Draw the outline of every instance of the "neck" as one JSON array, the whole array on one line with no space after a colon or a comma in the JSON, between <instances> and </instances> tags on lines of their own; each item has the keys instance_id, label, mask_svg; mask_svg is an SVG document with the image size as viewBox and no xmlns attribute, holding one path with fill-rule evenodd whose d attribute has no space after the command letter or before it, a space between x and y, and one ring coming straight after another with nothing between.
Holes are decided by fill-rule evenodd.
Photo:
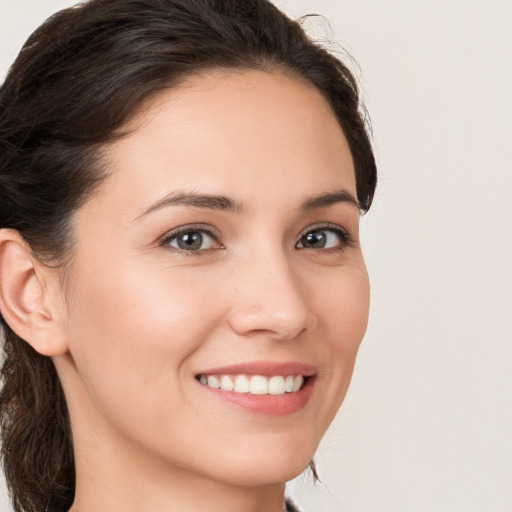
<instances>
[{"instance_id":1,"label":"neck","mask_svg":"<svg viewBox=\"0 0 512 512\"><path fill-rule=\"evenodd\" d=\"M77 482L76 497L70 512L94 512L98 510L107 510L111 512L167 512L177 510L181 512L262 512L282 512L284 496L284 486L261 488L247 488L222 485L211 481L203 482L196 480L186 479L185 484L178 488L175 480L169 480L168 485L164 486L160 483L150 482L145 479L137 478L133 486L126 482L108 482L98 479Z\"/></svg>"}]
</instances>

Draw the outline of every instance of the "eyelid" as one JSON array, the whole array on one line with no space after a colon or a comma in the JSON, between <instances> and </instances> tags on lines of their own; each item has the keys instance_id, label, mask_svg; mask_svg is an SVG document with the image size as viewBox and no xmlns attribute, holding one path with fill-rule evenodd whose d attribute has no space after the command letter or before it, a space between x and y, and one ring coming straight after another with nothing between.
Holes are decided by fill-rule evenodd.
<instances>
[{"instance_id":1,"label":"eyelid","mask_svg":"<svg viewBox=\"0 0 512 512\"><path fill-rule=\"evenodd\" d=\"M345 248L350 247L354 244L354 240L347 229L337 224L331 223L318 223L309 226L300 233L297 241L296 246L300 243L301 239L309 232L314 231L328 230L336 232L341 238L341 247L335 248L335 250L342 250ZM317 250L321 250L328 251L333 249L314 249ZM302 248L307 249L307 246Z\"/></svg>"},{"instance_id":2,"label":"eyelid","mask_svg":"<svg viewBox=\"0 0 512 512\"><path fill-rule=\"evenodd\" d=\"M224 249L219 233L213 226L205 224L185 224L172 229L172 230L165 233L159 240L159 245L163 247L165 246L174 249L169 244L170 241L180 235L185 233L197 231L205 233L211 237ZM189 254L197 254L208 249L206 249L201 251L190 251ZM178 248L176 251L181 252Z\"/></svg>"}]
</instances>

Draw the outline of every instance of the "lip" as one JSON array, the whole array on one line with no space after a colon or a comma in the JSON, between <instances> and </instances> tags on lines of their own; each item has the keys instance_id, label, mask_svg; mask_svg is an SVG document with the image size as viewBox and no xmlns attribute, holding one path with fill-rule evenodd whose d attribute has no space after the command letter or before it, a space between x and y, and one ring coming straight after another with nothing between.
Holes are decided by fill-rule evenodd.
<instances>
[{"instance_id":1,"label":"lip","mask_svg":"<svg viewBox=\"0 0 512 512\"><path fill-rule=\"evenodd\" d=\"M256 361L254 362L241 363L233 365L213 368L198 372L197 375L239 375L243 374L248 375L261 375L267 377L278 375L286 376L287 375L301 375L305 377L311 377L315 375L316 371L315 367L309 364L297 362L280 362Z\"/></svg>"},{"instance_id":2,"label":"lip","mask_svg":"<svg viewBox=\"0 0 512 512\"><path fill-rule=\"evenodd\" d=\"M228 375L261 375L267 377L278 375L284 376L289 375L301 375L307 378L302 388L297 392L280 395L254 395L247 393L239 393L217 389L198 383L201 388L213 398L219 400L229 406L254 414L269 416L283 416L296 413L305 408L312 394L316 380L316 370L312 365L296 362L267 362L260 361L213 368L200 372L196 375L217 375L221 374Z\"/></svg>"}]
</instances>

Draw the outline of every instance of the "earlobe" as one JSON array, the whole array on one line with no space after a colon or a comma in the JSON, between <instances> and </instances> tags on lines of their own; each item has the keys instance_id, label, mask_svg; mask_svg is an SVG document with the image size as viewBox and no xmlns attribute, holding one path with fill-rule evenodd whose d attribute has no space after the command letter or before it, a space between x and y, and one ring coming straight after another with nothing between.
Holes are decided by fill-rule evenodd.
<instances>
[{"instance_id":1,"label":"earlobe","mask_svg":"<svg viewBox=\"0 0 512 512\"><path fill-rule=\"evenodd\" d=\"M67 349L60 323L60 310L54 294L48 292L48 281L50 270L43 266L32 254L30 248L17 231L6 229L0 229L0 310L5 321L17 335L26 341L38 352L44 355L52 356L64 353Z\"/></svg>"}]
</instances>

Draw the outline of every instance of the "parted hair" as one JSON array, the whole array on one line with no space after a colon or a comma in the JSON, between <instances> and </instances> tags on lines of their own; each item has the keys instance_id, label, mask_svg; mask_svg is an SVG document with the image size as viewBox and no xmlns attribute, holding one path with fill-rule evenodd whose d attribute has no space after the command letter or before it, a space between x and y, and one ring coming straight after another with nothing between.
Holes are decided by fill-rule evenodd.
<instances>
[{"instance_id":1,"label":"parted hair","mask_svg":"<svg viewBox=\"0 0 512 512\"><path fill-rule=\"evenodd\" d=\"M286 73L315 86L330 104L348 141L355 167L357 195L362 211L367 211L371 205L376 183L376 165L368 133L368 125L354 76L343 62L307 36L300 21L292 21L267 0L89 0L52 16L29 37L0 88L0 228L17 229L42 264L65 268L72 258L73 245L72 216L107 176L100 159L103 147L123 135L123 127L143 106L147 99L193 75L216 69L256 69ZM14 332L0 314L3 348L0 401L1 458L13 507L16 512L66 511L74 501L75 473L71 428L64 393L51 358L39 354Z\"/></svg>"}]
</instances>

